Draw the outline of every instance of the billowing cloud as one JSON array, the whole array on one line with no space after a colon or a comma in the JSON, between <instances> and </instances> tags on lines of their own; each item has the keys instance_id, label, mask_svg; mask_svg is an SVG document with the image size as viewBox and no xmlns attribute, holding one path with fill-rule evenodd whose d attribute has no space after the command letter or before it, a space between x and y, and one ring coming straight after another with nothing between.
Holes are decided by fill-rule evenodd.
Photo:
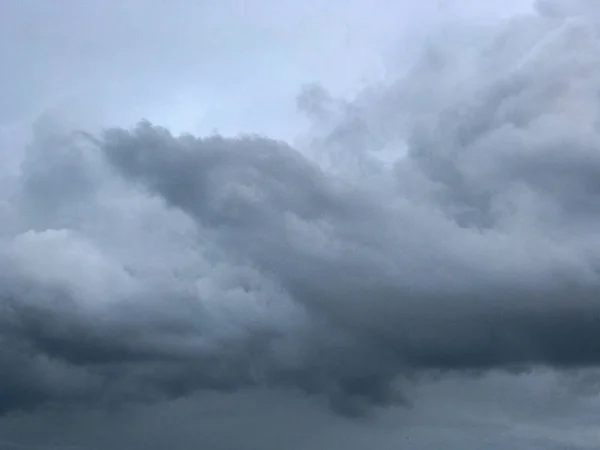
<instances>
[{"instance_id":1,"label":"billowing cloud","mask_svg":"<svg viewBox=\"0 0 600 450\"><path fill-rule=\"evenodd\" d=\"M43 118L34 129L34 138L2 201L0 237L0 363L11 370L0 373L0 413L55 404L141 402L184 396L200 390L232 391L252 386L292 388L325 397L335 409L346 414L363 413L366 407L406 401L402 388L406 381L450 372L515 371L544 366L563 370L600 366L600 208L600 119L597 99L600 82L600 26L591 3L539 2L537 13L511 19L498 28L455 32L429 48L412 71L399 81L363 92L352 102L339 101L313 86L299 98L299 104L317 123L299 148L261 136L177 136L146 121L131 129L110 129L96 135L65 132Z\"/></svg>"}]
</instances>

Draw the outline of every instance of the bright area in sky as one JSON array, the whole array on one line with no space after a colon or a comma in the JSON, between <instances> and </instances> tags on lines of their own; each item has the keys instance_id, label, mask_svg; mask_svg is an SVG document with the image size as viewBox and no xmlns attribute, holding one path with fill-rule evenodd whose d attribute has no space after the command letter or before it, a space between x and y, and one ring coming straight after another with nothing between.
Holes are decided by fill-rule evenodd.
<instances>
[{"instance_id":1,"label":"bright area in sky","mask_svg":"<svg viewBox=\"0 0 600 450\"><path fill-rule=\"evenodd\" d=\"M4 0L0 17L0 51L3 69L0 75L0 124L4 129L31 122L41 112L52 111L77 124L127 126L143 118L171 127L175 131L209 133L216 130L225 134L256 132L289 139L295 136L304 123L296 110L294 99L303 84L317 82L336 95L349 95L366 82L383 78L388 64L402 67L409 64L420 46L414 44L426 36L429 30L445 21L464 19L486 21L529 9L526 1L483 2L472 0L405 0L257 1L227 0L215 2L136 0L108 0L101 2Z\"/></svg>"}]
</instances>

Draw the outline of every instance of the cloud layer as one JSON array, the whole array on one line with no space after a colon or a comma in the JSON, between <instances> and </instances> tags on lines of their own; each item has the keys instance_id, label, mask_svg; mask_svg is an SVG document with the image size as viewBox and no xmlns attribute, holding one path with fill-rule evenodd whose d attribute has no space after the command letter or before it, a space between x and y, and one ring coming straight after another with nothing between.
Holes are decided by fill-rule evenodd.
<instances>
[{"instance_id":1,"label":"cloud layer","mask_svg":"<svg viewBox=\"0 0 600 450\"><path fill-rule=\"evenodd\" d=\"M511 19L494 30L459 30L430 46L410 73L394 83L365 91L351 103L335 100L317 88L306 89L298 103L316 122L300 149L261 136L174 136L167 130L144 121L132 129L111 129L95 136L63 130L46 117L37 123L17 176L7 179L0 205L0 365L11 369L0 372L0 412L83 402L109 404L179 397L200 390L232 391L252 386L293 388L325 397L337 411L358 415L367 407L405 401L402 382L431 374L493 370L522 370L537 366L574 369L600 366L600 241L596 232L600 221L600 112L597 101L600 87L600 25L591 2L538 2L538 13Z\"/></svg>"}]
</instances>

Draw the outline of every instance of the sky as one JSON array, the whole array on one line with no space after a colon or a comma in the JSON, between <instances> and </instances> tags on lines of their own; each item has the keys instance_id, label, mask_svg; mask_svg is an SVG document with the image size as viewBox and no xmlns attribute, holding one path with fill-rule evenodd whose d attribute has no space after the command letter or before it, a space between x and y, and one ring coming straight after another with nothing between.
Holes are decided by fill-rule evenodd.
<instances>
[{"instance_id":1,"label":"sky","mask_svg":"<svg viewBox=\"0 0 600 450\"><path fill-rule=\"evenodd\" d=\"M594 0L478 1L229 1L214 2L134 0L101 2L4 0L0 8L0 364L0 449L365 449L594 449L600 441L597 420L600 410L600 155L600 13Z\"/></svg>"}]
</instances>

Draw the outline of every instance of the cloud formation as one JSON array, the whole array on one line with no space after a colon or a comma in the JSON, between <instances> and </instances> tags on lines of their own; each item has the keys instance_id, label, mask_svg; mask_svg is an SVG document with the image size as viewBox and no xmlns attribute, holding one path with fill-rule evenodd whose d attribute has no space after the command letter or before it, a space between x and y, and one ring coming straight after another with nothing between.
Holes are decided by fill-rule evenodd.
<instances>
[{"instance_id":1,"label":"cloud formation","mask_svg":"<svg viewBox=\"0 0 600 450\"><path fill-rule=\"evenodd\" d=\"M177 136L145 121L132 129L115 128L96 135L68 132L45 118L35 125L33 140L0 205L0 363L11 370L0 372L0 412L82 402L106 404L180 397L201 390L231 391L253 386L294 388L325 397L335 409L348 415L363 413L367 407L405 401L402 382L434 373L524 369L539 366L574 369L600 366L600 239L596 236L600 217L600 120L597 98L600 85L600 25L591 2L538 2L537 13L511 19L495 30L458 31L431 45L408 76L386 86L367 90L350 103L333 99L315 87L304 91L298 105L316 120L307 149L259 136Z\"/></svg>"}]
</instances>

